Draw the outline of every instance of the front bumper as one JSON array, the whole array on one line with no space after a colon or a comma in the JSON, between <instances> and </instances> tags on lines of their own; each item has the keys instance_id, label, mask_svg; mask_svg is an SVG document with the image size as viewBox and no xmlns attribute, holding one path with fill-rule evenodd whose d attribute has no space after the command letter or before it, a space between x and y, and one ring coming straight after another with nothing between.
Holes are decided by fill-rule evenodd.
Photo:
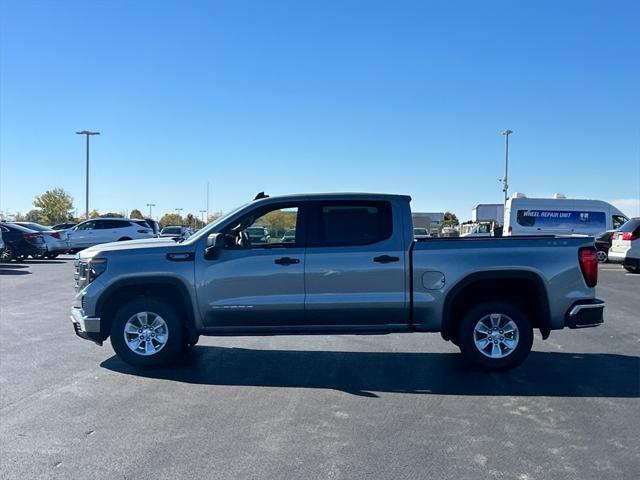
<instances>
[{"instance_id":1,"label":"front bumper","mask_svg":"<svg viewBox=\"0 0 640 480\"><path fill-rule=\"evenodd\" d=\"M88 317L81 308L73 307L72 306L70 314L70 319L74 327L75 333L81 338L92 341L102 346L101 331L101 319L97 317Z\"/></svg>"},{"instance_id":2,"label":"front bumper","mask_svg":"<svg viewBox=\"0 0 640 480\"><path fill-rule=\"evenodd\" d=\"M596 327L604 322L603 313L605 302L598 299L593 299L588 301L582 301L574 304L567 312L565 320L565 326L572 329L583 328Z\"/></svg>"}]
</instances>

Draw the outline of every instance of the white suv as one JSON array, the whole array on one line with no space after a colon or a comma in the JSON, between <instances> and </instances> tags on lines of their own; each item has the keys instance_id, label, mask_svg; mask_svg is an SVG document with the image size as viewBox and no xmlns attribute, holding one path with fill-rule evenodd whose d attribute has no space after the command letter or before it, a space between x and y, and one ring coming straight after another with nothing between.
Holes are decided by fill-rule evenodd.
<instances>
[{"instance_id":1,"label":"white suv","mask_svg":"<svg viewBox=\"0 0 640 480\"><path fill-rule=\"evenodd\" d=\"M119 218L97 218L83 222L68 230L69 240L69 250L74 251L90 247L99 244L118 241L152 238L154 237L153 231L144 221Z\"/></svg>"},{"instance_id":2,"label":"white suv","mask_svg":"<svg viewBox=\"0 0 640 480\"><path fill-rule=\"evenodd\" d=\"M611 246L608 253L608 260L615 263L621 263L626 270L633 273L640 273L640 216L629 220L620 227L617 232L613 234Z\"/></svg>"}]
</instances>

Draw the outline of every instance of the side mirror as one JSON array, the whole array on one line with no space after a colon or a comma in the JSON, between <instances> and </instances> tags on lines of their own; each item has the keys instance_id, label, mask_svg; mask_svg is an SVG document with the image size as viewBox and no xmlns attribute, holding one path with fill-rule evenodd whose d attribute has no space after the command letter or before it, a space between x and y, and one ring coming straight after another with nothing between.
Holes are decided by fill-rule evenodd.
<instances>
[{"instance_id":1,"label":"side mirror","mask_svg":"<svg viewBox=\"0 0 640 480\"><path fill-rule=\"evenodd\" d=\"M207 238L207 247L205 250L205 258L209 260L216 260L219 255L219 251L224 248L225 242L225 235L221 233L212 233Z\"/></svg>"}]
</instances>

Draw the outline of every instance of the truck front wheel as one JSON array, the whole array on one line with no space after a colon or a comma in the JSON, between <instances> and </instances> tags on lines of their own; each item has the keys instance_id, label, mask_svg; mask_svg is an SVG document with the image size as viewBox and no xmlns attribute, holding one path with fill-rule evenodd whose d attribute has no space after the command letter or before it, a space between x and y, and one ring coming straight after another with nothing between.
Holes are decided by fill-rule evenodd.
<instances>
[{"instance_id":1,"label":"truck front wheel","mask_svg":"<svg viewBox=\"0 0 640 480\"><path fill-rule=\"evenodd\" d=\"M177 358L182 351L184 341L183 336L183 329L176 311L170 306L153 298L140 298L128 302L120 308L112 319L110 336L112 345L118 356L128 364L139 367L150 367L166 364Z\"/></svg>"},{"instance_id":2,"label":"truck front wheel","mask_svg":"<svg viewBox=\"0 0 640 480\"><path fill-rule=\"evenodd\" d=\"M463 318L458 331L458 340L460 349L465 359L483 368L493 370L505 370L513 368L519 365L525 360L531 349L533 341L533 332L531 324L521 307L507 302L487 302L470 309Z\"/></svg>"}]
</instances>

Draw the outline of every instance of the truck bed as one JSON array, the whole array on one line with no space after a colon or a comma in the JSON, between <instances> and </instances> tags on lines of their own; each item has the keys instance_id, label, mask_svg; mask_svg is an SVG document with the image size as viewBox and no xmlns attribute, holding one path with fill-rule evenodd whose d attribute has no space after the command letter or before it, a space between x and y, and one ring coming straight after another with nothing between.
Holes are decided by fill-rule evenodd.
<instances>
[{"instance_id":1,"label":"truck bed","mask_svg":"<svg viewBox=\"0 0 640 480\"><path fill-rule=\"evenodd\" d=\"M594 245L594 237L560 236L512 236L508 237L446 237L421 239L414 242L410 250L411 264L410 281L412 285L413 323L416 330L435 331L441 328L438 319L442 318L446 304L444 300L451 291L473 281L496 279L514 273L537 282L550 303L547 307L552 314L549 320L551 329L562 329L565 322L564 314L578 298L595 298L594 290L585 284L580 268L578 254L580 248ZM563 288L554 289L555 285ZM558 295L559 291L566 293Z\"/></svg>"}]
</instances>

